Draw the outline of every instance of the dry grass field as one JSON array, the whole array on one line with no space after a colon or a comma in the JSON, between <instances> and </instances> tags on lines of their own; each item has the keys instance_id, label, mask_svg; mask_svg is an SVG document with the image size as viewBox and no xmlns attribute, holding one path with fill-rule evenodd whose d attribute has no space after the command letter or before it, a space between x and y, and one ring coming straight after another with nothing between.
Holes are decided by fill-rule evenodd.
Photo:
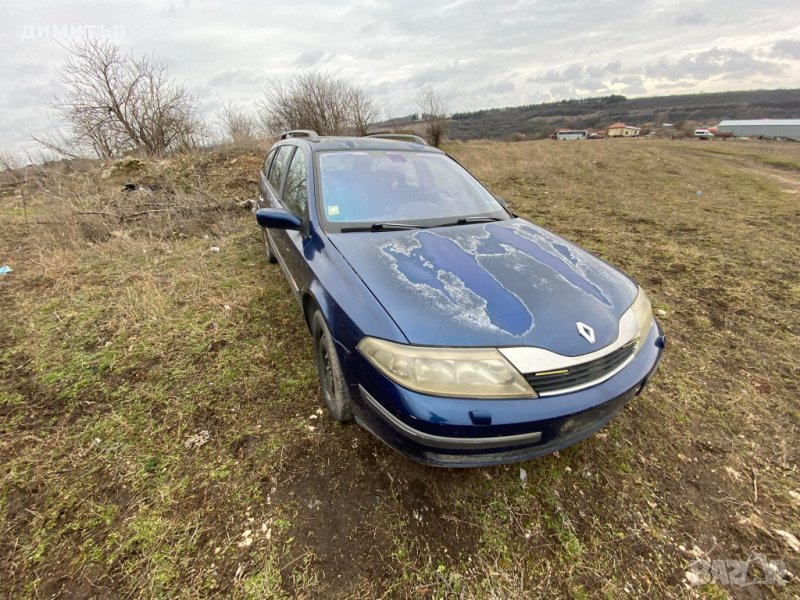
<instances>
[{"instance_id":1,"label":"dry grass field","mask_svg":"<svg viewBox=\"0 0 800 600\"><path fill-rule=\"evenodd\" d=\"M0 180L0 263L14 269L0 281L0 596L14 598L444 598L799 597L797 578L783 585L741 587L721 580L691 587L685 574L693 560L750 559L762 555L800 576L800 556L790 537L800 535L800 143L602 140L576 142L454 143L447 149L520 214L565 236L632 274L648 291L669 339L664 361L652 385L601 433L559 454L513 466L453 471L424 467L401 458L355 425L338 426L324 416L306 328L278 267L267 265L253 215L236 203L254 196L262 154L232 150L109 166L89 163L29 170ZM750 565L749 580L765 577L757 560Z\"/></svg>"}]
</instances>

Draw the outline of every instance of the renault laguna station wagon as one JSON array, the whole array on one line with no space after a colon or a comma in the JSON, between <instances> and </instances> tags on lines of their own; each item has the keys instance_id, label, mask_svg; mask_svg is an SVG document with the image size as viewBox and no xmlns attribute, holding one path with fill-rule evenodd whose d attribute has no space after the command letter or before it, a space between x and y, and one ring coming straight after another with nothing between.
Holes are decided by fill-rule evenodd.
<instances>
[{"instance_id":1,"label":"renault laguna station wagon","mask_svg":"<svg viewBox=\"0 0 800 600\"><path fill-rule=\"evenodd\" d=\"M269 152L261 172L258 223L262 228L267 259L278 263L303 311L311 336L324 401L335 421L356 421L388 445L411 459L434 465L458 467L515 462L546 454L579 442L602 427L642 390L659 365L665 339L645 292L633 279L567 240L514 214L451 157L414 136L322 137L310 130L285 133Z\"/></svg>"}]
</instances>

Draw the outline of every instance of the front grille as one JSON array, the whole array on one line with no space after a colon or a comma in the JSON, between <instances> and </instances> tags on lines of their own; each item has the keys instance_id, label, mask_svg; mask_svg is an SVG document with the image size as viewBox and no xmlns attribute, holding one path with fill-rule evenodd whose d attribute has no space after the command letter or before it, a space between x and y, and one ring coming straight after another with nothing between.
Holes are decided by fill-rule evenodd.
<instances>
[{"instance_id":1,"label":"front grille","mask_svg":"<svg viewBox=\"0 0 800 600\"><path fill-rule=\"evenodd\" d=\"M594 360L567 368L537 373L525 374L525 378L539 395L551 395L574 388L587 387L603 379L630 359L635 351L638 342L638 338L606 355Z\"/></svg>"}]
</instances>

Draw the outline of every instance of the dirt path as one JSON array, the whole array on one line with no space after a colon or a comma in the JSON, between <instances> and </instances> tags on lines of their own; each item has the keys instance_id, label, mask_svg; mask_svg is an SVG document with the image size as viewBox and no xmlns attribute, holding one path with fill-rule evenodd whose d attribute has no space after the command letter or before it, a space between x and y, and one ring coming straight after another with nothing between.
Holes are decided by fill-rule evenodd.
<instances>
[{"instance_id":1,"label":"dirt path","mask_svg":"<svg viewBox=\"0 0 800 600\"><path fill-rule=\"evenodd\" d=\"M742 170L778 182L788 193L795 194L800 193L800 171L789 168L782 168L774 166L759 160L755 156L746 154L735 154L730 152L712 151L700 148L685 148L677 152L686 156L716 157L729 165Z\"/></svg>"},{"instance_id":2,"label":"dirt path","mask_svg":"<svg viewBox=\"0 0 800 600\"><path fill-rule=\"evenodd\" d=\"M800 172L786 170L770 166L754 161L742 160L740 164L746 170L751 172L774 180L781 184L788 193L795 194L800 193Z\"/></svg>"}]
</instances>

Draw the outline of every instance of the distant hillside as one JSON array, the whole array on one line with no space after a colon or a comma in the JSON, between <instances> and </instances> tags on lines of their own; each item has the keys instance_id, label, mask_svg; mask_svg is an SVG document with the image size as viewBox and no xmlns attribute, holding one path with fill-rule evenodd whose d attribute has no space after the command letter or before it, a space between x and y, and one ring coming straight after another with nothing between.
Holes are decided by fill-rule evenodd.
<instances>
[{"instance_id":1,"label":"distant hillside","mask_svg":"<svg viewBox=\"0 0 800 600\"><path fill-rule=\"evenodd\" d=\"M667 122L679 125L683 122L698 123L718 122L723 119L774 118L800 118L800 89L765 90L679 95L630 99L617 95L466 112L453 115L448 135L451 139L508 138L515 134L524 134L529 138L546 137L558 129L604 129L616 121L622 121L632 125L651 126Z\"/></svg>"}]
</instances>

